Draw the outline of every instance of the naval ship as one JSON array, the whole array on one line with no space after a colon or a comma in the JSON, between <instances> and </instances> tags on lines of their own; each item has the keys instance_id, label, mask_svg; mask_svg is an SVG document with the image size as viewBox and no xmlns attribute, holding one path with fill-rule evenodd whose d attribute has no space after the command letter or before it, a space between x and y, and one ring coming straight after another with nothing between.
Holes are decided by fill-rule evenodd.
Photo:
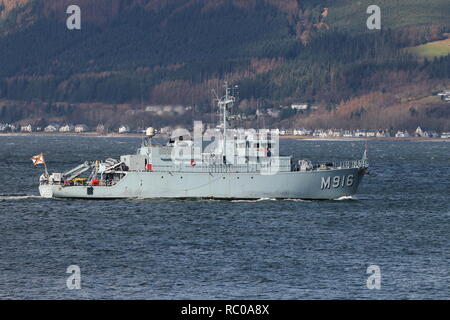
<instances>
[{"instance_id":1,"label":"naval ship","mask_svg":"<svg viewBox=\"0 0 450 320\"><path fill-rule=\"evenodd\" d=\"M250 132L229 128L229 112L236 100L230 88L226 84L225 95L216 99L221 115L221 124L210 134L217 138L205 147L204 135L193 139L184 133L172 135L169 141L164 143L155 138L155 131L152 127L147 129L141 145L136 154L124 155L117 159L109 158L104 161L88 161L63 173L44 173L40 178L39 190L42 197L51 198L101 199L117 199L136 198L141 199L164 198L253 199L294 199L325 200L336 199L355 195L363 177L368 171L367 148L360 160L343 161L338 163L328 162L314 164L310 161L278 154L279 146L279 139L274 131Z\"/></svg>"}]
</instances>

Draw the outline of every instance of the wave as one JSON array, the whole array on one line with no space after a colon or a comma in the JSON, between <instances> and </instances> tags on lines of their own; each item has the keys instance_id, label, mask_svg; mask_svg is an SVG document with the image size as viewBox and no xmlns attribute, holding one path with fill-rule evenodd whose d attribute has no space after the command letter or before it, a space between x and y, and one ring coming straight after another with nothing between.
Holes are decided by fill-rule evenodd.
<instances>
[{"instance_id":1,"label":"wave","mask_svg":"<svg viewBox=\"0 0 450 320\"><path fill-rule=\"evenodd\" d=\"M353 200L358 200L352 196L342 196L342 197L334 199L332 200L336 201L340 201Z\"/></svg>"}]
</instances>

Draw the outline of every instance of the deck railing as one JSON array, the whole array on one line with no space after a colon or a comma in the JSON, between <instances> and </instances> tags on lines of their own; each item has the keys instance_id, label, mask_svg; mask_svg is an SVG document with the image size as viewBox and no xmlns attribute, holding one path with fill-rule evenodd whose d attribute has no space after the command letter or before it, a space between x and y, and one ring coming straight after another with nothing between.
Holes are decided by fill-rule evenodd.
<instances>
[{"instance_id":1,"label":"deck railing","mask_svg":"<svg viewBox=\"0 0 450 320\"><path fill-rule=\"evenodd\" d=\"M262 173L298 171L301 170L297 167L293 167L285 165L279 165L270 163L244 164L235 165L231 164L222 164L218 163L212 164L203 164L201 163L190 167L183 164L159 165L154 167L153 172L169 173L172 172L186 172L221 173ZM305 170L308 171L326 170L339 169L362 168L368 168L368 161L363 159L359 160L355 160L326 163L318 163ZM73 181L67 182L42 180L39 184L44 185L49 185L47 184L66 186L90 186L93 184L88 181ZM97 186L114 186L120 179L118 180L99 180Z\"/></svg>"},{"instance_id":2,"label":"deck railing","mask_svg":"<svg viewBox=\"0 0 450 320\"><path fill-rule=\"evenodd\" d=\"M359 160L354 160L337 162L333 162L333 167L336 168L364 168L368 167L368 161L366 160L361 160L363 159Z\"/></svg>"}]
</instances>

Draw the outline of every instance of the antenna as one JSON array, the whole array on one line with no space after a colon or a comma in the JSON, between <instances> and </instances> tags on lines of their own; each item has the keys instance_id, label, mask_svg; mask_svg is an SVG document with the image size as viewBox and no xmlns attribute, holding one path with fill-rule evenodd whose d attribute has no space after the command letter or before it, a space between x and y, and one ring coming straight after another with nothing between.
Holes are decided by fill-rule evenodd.
<instances>
[{"instance_id":1,"label":"antenna","mask_svg":"<svg viewBox=\"0 0 450 320\"><path fill-rule=\"evenodd\" d=\"M218 96L215 89L211 89L212 96L211 103L211 113L210 111L211 117L210 121L210 126L212 126L214 122L214 113L215 115L214 105L216 100L219 100Z\"/></svg>"},{"instance_id":2,"label":"antenna","mask_svg":"<svg viewBox=\"0 0 450 320\"><path fill-rule=\"evenodd\" d=\"M140 96L141 100L141 109L143 109L143 103L144 105L143 100L143 92L142 83L142 79L140 79L140 94L141 98Z\"/></svg>"},{"instance_id":3,"label":"antenna","mask_svg":"<svg viewBox=\"0 0 450 320\"><path fill-rule=\"evenodd\" d=\"M259 131L260 128L259 123L259 100L256 100L256 118L257 130Z\"/></svg>"}]
</instances>

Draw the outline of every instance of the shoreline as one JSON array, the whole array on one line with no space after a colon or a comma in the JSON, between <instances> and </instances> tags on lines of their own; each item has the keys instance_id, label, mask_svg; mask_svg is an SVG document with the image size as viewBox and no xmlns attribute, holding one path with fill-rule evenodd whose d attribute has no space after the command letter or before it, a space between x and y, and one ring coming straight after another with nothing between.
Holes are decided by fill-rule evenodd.
<instances>
[{"instance_id":1,"label":"shoreline","mask_svg":"<svg viewBox=\"0 0 450 320\"><path fill-rule=\"evenodd\" d=\"M420 142L450 142L450 138L432 138L410 137L406 138L388 137L329 137L325 138L306 136L308 137L300 136L280 136L280 140L296 140L319 141L397 141Z\"/></svg>"},{"instance_id":2,"label":"shoreline","mask_svg":"<svg viewBox=\"0 0 450 320\"><path fill-rule=\"evenodd\" d=\"M425 142L450 142L450 138L430 138L410 137L406 138L386 137L329 137L325 138L306 136L299 136L287 135L285 136L279 136L280 140L294 140L317 141L393 141ZM102 134L94 132L80 133L43 133L0 133L0 137L40 137L38 136L47 137L80 137L103 138L142 138L146 135L138 133L128 133L124 134L114 133ZM156 138L167 138L167 136L158 136L157 134Z\"/></svg>"}]
</instances>

